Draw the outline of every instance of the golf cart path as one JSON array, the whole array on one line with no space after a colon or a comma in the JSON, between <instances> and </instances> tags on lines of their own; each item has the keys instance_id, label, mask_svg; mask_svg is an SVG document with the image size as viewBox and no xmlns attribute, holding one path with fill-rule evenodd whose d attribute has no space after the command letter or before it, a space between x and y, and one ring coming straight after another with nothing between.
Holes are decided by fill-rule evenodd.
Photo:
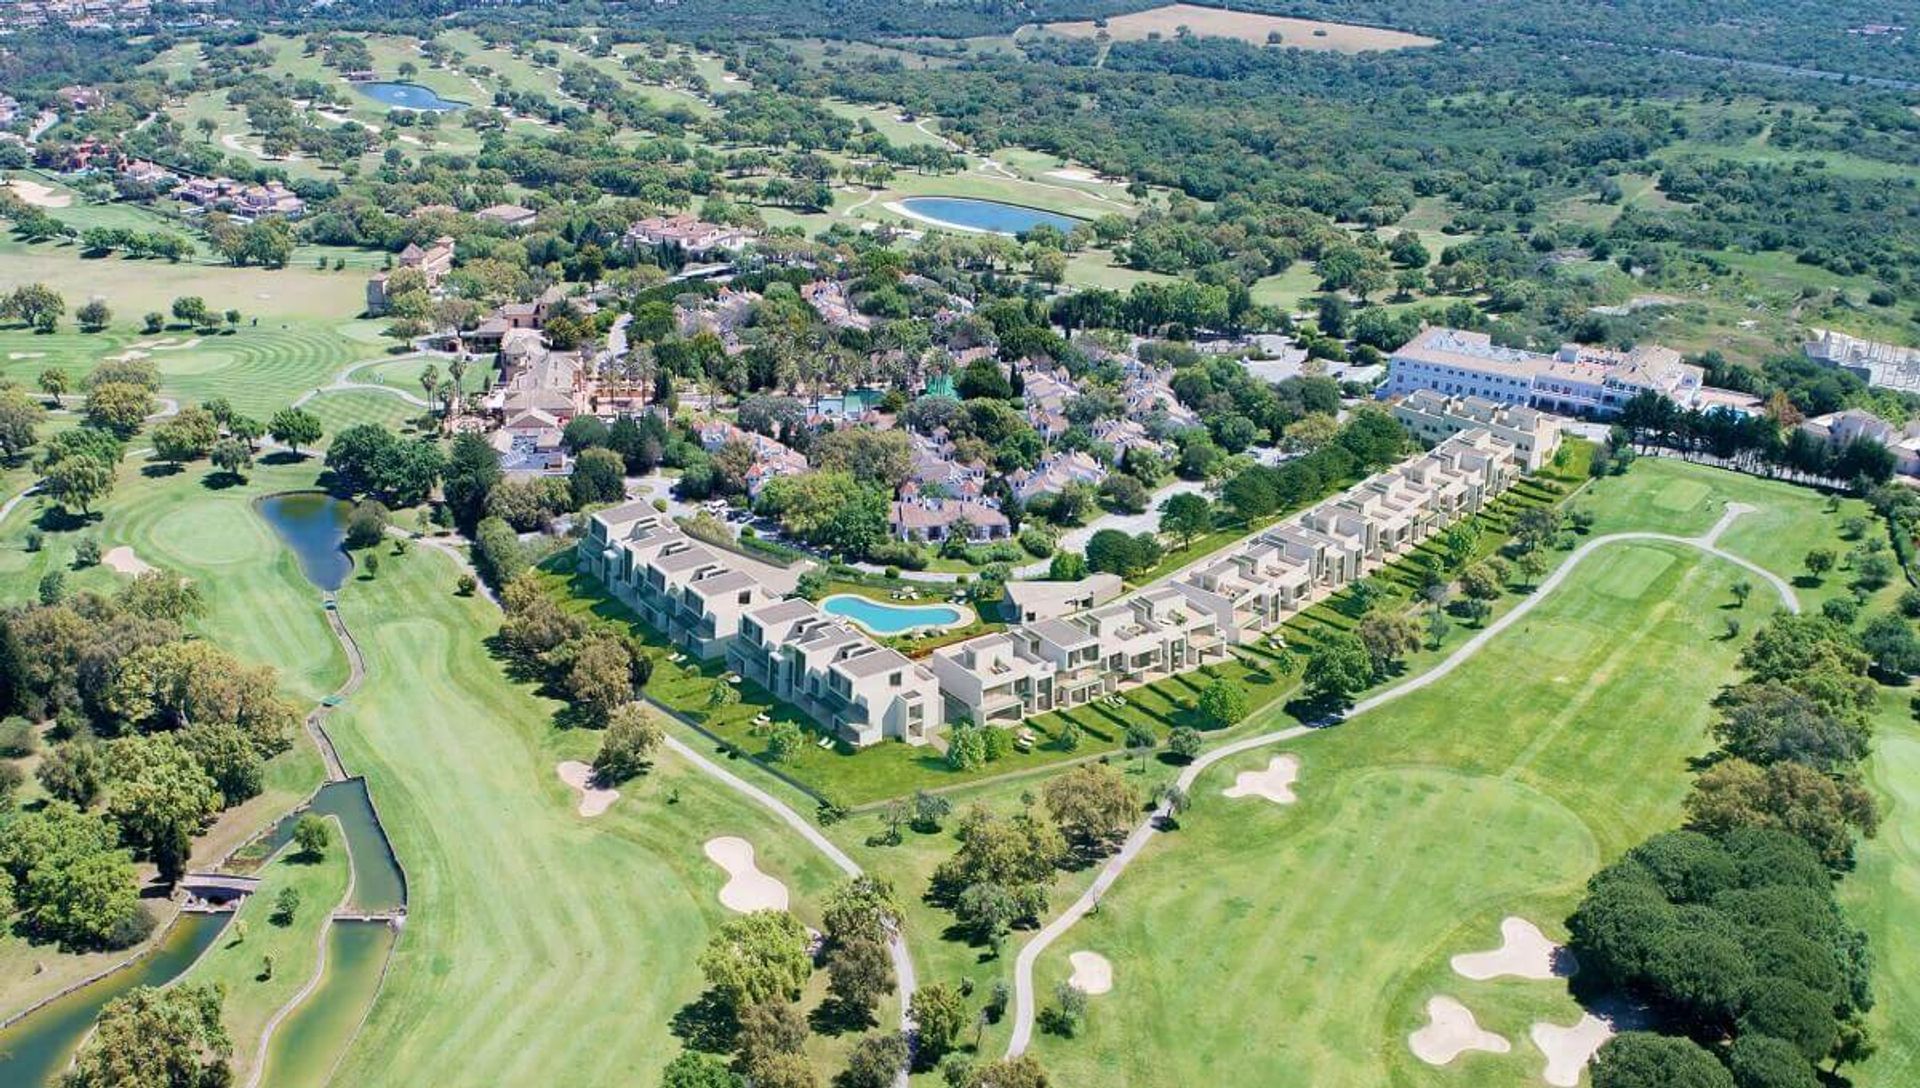
<instances>
[{"instance_id":1,"label":"golf cart path","mask_svg":"<svg viewBox=\"0 0 1920 1088\"><path fill-rule=\"evenodd\" d=\"M355 887L355 877L351 848L343 825L337 816L322 816L338 834L338 839L348 862L348 879L346 889L316 936L317 955L314 968L298 992L273 1013L263 1027L255 1049L251 1070L244 1088L259 1088L265 1074L270 1046L275 1034L285 1020L303 1006L325 979L328 966L328 946L336 914L347 909L352 900ZM290 843L281 849L298 849Z\"/></svg>"},{"instance_id":2,"label":"golf cart path","mask_svg":"<svg viewBox=\"0 0 1920 1088\"><path fill-rule=\"evenodd\" d=\"M860 877L864 872L857 863L807 819L779 798L740 777L669 732L663 736L666 746L697 769L770 812L795 831L849 877ZM914 968L902 934L896 931L889 939L889 951L897 978L900 1005L900 1027L903 1032L910 1032L912 1024L908 1009L917 984ZM663 715L681 721L679 713L643 694L641 701ZM898 1072L896 1088L904 1088L909 1076L904 1067Z\"/></svg>"},{"instance_id":3,"label":"golf cart path","mask_svg":"<svg viewBox=\"0 0 1920 1088\"><path fill-rule=\"evenodd\" d=\"M291 405L295 408L300 408L319 395L330 392L376 392L397 396L412 406L425 409L431 407L425 399L404 389L375 382L354 381L351 375L364 368L405 358L404 356L390 356L351 363L338 372L328 383L300 395Z\"/></svg>"},{"instance_id":4,"label":"golf cart path","mask_svg":"<svg viewBox=\"0 0 1920 1088\"><path fill-rule=\"evenodd\" d=\"M1689 546L1746 569L1772 585L1790 612L1798 613L1801 606L1791 586L1779 576L1742 557L1721 549L1716 542L1737 518L1756 509L1746 504L1729 502L1719 520L1704 534L1692 537L1653 532L1628 531L1595 538L1578 547L1517 606L1481 630L1432 669L1354 704L1343 717L1344 722L1443 680L1504 631L1526 616L1558 587L1585 558L1604 546L1633 541L1655 541ZM1085 892L1021 948L1015 963L1012 1032L1006 1052L1009 1058L1023 1054L1030 1044L1036 1014L1032 975L1038 958L1078 921L1098 906L1100 899L1158 833L1161 822L1171 814L1163 801L1131 833ZM1305 735L1314 727L1300 725L1251 736L1208 751L1189 764L1175 781L1184 793L1205 769L1231 756Z\"/></svg>"}]
</instances>

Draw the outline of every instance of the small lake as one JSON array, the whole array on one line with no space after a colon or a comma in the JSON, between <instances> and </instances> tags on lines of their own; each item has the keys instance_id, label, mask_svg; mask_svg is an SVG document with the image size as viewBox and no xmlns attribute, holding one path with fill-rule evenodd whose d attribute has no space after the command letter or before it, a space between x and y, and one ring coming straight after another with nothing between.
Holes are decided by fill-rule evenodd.
<instances>
[{"instance_id":1,"label":"small lake","mask_svg":"<svg viewBox=\"0 0 1920 1088\"><path fill-rule=\"evenodd\" d=\"M308 491L266 496L258 501L257 508L286 544L293 550L306 577L319 588L329 592L337 591L352 571L352 561L343 547L350 504L321 492Z\"/></svg>"},{"instance_id":2,"label":"small lake","mask_svg":"<svg viewBox=\"0 0 1920 1088\"><path fill-rule=\"evenodd\" d=\"M1042 225L1050 225L1067 234L1084 221L1073 217L1029 207L973 198L951 197L912 197L900 201L900 206L914 215L943 225L971 231L1018 235Z\"/></svg>"},{"instance_id":3,"label":"small lake","mask_svg":"<svg viewBox=\"0 0 1920 1088\"><path fill-rule=\"evenodd\" d=\"M0 1084L22 1088L54 1084L107 1003L141 985L162 985L180 976L217 939L232 915L224 914L181 913L153 951L128 968L116 972L44 1006L0 1034Z\"/></svg>"},{"instance_id":4,"label":"small lake","mask_svg":"<svg viewBox=\"0 0 1920 1088\"><path fill-rule=\"evenodd\" d=\"M444 98L430 88L415 83L392 81L354 83L353 87L361 93L389 107L422 111L442 112L468 109L469 103Z\"/></svg>"},{"instance_id":5,"label":"small lake","mask_svg":"<svg viewBox=\"0 0 1920 1088\"><path fill-rule=\"evenodd\" d=\"M924 628L943 628L955 626L965 622L967 613L956 606L944 604L924 605L901 605L884 603L853 594L840 594L824 599L819 606L823 612L848 619L875 634L896 635Z\"/></svg>"}]
</instances>

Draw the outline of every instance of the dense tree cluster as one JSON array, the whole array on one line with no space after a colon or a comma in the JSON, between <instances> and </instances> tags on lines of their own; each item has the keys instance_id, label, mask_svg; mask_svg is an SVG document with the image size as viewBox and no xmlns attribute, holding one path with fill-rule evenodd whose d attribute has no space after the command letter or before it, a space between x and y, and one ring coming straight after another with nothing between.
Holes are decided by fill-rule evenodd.
<instances>
[{"instance_id":1,"label":"dense tree cluster","mask_svg":"<svg viewBox=\"0 0 1920 1088\"><path fill-rule=\"evenodd\" d=\"M1650 1001L1667 1023L1715 1052L1683 1039L1626 1034L1608 1045L1595 1060L1595 1084L1627 1088L1655 1084L1812 1085L1815 1063L1860 1061L1873 1049L1862 1017L1872 1007L1871 962L1864 934L1851 926L1835 900L1834 874L1851 866L1854 834L1874 832L1876 808L1854 769L1869 747L1868 716L1879 694L1867 675L1871 662L1852 632L1829 618L1781 614L1755 635L1740 658L1748 680L1723 692L1713 735L1721 744L1687 800L1688 829L1655 836L1594 877L1569 923L1584 974Z\"/></svg>"},{"instance_id":2,"label":"dense tree cluster","mask_svg":"<svg viewBox=\"0 0 1920 1088\"><path fill-rule=\"evenodd\" d=\"M142 575L112 598L90 593L10 611L0 621L0 685L7 711L54 722L56 741L36 772L53 805L7 818L0 839L14 845L0 864L13 890L11 901L26 932L73 947L119 946L144 936L148 921L137 905L131 855L151 859L167 881L180 876L194 837L214 815L261 792L265 762L290 747L299 712L279 696L272 669L245 665L207 642L187 639L183 626L202 610L198 590L175 575L157 572Z\"/></svg>"}]
</instances>

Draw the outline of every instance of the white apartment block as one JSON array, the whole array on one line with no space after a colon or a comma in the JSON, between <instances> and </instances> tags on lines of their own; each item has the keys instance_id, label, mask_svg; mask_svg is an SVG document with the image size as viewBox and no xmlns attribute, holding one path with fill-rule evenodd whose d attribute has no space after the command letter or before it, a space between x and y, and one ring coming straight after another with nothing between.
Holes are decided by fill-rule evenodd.
<instances>
[{"instance_id":1,"label":"white apartment block","mask_svg":"<svg viewBox=\"0 0 1920 1088\"><path fill-rule=\"evenodd\" d=\"M1920 391L1920 349L1867 340L1830 330L1814 329L1814 338L1803 345L1807 357L1822 364L1848 370L1871 385L1911 392Z\"/></svg>"},{"instance_id":2,"label":"white apartment block","mask_svg":"<svg viewBox=\"0 0 1920 1088\"><path fill-rule=\"evenodd\" d=\"M1435 445L1466 430L1484 429L1516 447L1527 471L1537 471L1558 450L1562 436L1560 418L1523 405L1498 403L1472 395L1452 396L1420 388L1408 394L1393 406L1393 417L1427 445Z\"/></svg>"},{"instance_id":3,"label":"white apartment block","mask_svg":"<svg viewBox=\"0 0 1920 1088\"><path fill-rule=\"evenodd\" d=\"M877 643L844 621L825 615L804 599L786 599L763 604L746 613L727 656L734 669L780 699L800 708L840 740L859 748L890 738L923 745L944 722L939 686L931 669Z\"/></svg>"},{"instance_id":4,"label":"white apartment block","mask_svg":"<svg viewBox=\"0 0 1920 1088\"><path fill-rule=\"evenodd\" d=\"M706 661L724 657L733 669L816 718L833 736L862 747L889 737L922 744L941 723L939 692L931 671L801 600L785 600L768 591L743 560L695 541L647 503L635 502L594 514L577 552L577 562L674 645Z\"/></svg>"},{"instance_id":5,"label":"white apartment block","mask_svg":"<svg viewBox=\"0 0 1920 1088\"><path fill-rule=\"evenodd\" d=\"M1198 605L1181 585L1166 585L1142 591L1113 603L1064 617L1046 618L935 650L928 662L939 682L949 722L964 717L976 722L1016 721L1032 714L1079 705L1122 688L1150 682L1224 658L1226 639L1216 614Z\"/></svg>"},{"instance_id":6,"label":"white apartment block","mask_svg":"<svg viewBox=\"0 0 1920 1088\"><path fill-rule=\"evenodd\" d=\"M1449 437L1430 452L1367 479L1347 491L1271 527L1223 555L1187 572L1175 585L1214 614L1229 639L1236 642L1274 627L1312 602L1398 558L1456 520L1476 510L1520 478L1522 463L1517 447L1484 429Z\"/></svg>"},{"instance_id":7,"label":"white apartment block","mask_svg":"<svg viewBox=\"0 0 1920 1088\"><path fill-rule=\"evenodd\" d=\"M1646 391L1656 392L1687 408L1698 405L1705 387L1703 369L1683 362L1678 352L1659 346L1643 345L1626 352L1570 344L1551 355L1498 346L1484 333L1434 327L1426 329L1391 355L1389 376L1377 394L1383 398L1405 396L1423 390L1574 415L1608 415L1618 413L1628 401Z\"/></svg>"},{"instance_id":8,"label":"white apartment block","mask_svg":"<svg viewBox=\"0 0 1920 1088\"><path fill-rule=\"evenodd\" d=\"M775 599L751 574L737 568L732 557L689 538L665 516L644 503L631 503L596 514L578 550L580 567L599 578L617 598L636 610L647 623L681 648L705 661L720 657L738 633L741 617L747 610Z\"/></svg>"},{"instance_id":9,"label":"white apartment block","mask_svg":"<svg viewBox=\"0 0 1920 1088\"><path fill-rule=\"evenodd\" d=\"M723 653L732 668L821 723L833 736L859 747L890 738L918 744L948 721L1015 722L1034 714L1073 706L1226 658L1229 646L1276 627L1309 604L1401 557L1456 520L1477 510L1520 478L1527 462L1519 446L1489 429L1476 427L1446 438L1432 449L1262 531L1168 582L1113 599L1119 587L1087 580L1024 600L1010 588L1024 619L1009 629L938 648L922 661L911 660L802 599L779 599L738 568L739 562L694 543L646 504L634 503L596 514L579 549L579 564L679 645L708 659Z\"/></svg>"}]
</instances>

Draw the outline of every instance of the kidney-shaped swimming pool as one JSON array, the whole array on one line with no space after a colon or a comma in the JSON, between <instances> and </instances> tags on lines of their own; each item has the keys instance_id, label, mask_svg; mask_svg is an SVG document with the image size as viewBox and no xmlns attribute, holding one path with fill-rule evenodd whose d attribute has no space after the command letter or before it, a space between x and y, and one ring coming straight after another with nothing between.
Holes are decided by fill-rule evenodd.
<instances>
[{"instance_id":1,"label":"kidney-shaped swimming pool","mask_svg":"<svg viewBox=\"0 0 1920 1088\"><path fill-rule=\"evenodd\" d=\"M961 625L969 620L967 610L948 604L914 605L890 604L851 594L839 594L821 600L821 611L845 618L878 635L895 635L926 628L947 628Z\"/></svg>"}]
</instances>

